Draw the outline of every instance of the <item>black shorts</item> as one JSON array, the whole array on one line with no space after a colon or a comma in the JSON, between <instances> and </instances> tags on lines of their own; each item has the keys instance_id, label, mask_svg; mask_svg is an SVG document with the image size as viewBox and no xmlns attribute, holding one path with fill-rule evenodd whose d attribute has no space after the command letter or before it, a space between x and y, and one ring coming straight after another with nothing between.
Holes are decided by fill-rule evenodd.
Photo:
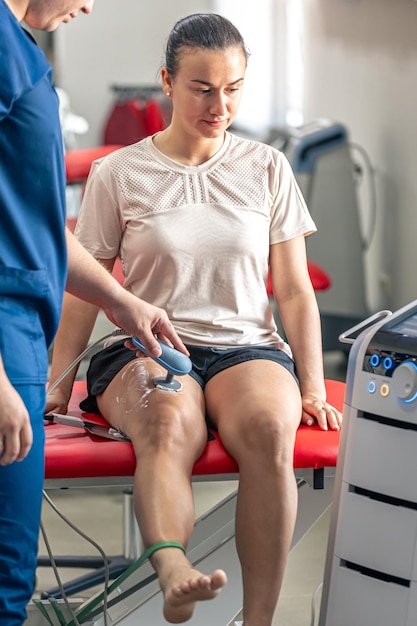
<instances>
[{"instance_id":1,"label":"black shorts","mask_svg":"<svg viewBox=\"0 0 417 626\"><path fill-rule=\"evenodd\" d=\"M278 363L290 372L298 383L293 360L283 351L271 346L248 346L224 349L201 346L187 345L193 366L189 375L200 384L203 389L209 380L218 373L237 364L252 360L270 360ZM88 397L80 403L80 408L86 412L99 413L96 401L96 396L104 392L109 384L120 370L128 363L136 359L136 353L124 346L126 338L112 344L92 357L87 373L87 383Z\"/></svg>"}]
</instances>

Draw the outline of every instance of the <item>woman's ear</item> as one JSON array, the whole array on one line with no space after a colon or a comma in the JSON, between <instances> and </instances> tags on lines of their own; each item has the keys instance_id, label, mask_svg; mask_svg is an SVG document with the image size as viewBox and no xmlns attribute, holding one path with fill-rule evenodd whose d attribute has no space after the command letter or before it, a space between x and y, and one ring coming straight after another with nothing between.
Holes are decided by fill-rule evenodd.
<instances>
[{"instance_id":1,"label":"woman's ear","mask_svg":"<svg viewBox=\"0 0 417 626\"><path fill-rule=\"evenodd\" d=\"M165 94L169 97L171 96L172 92L172 83L171 78L166 68L164 66L161 70L161 75L162 89Z\"/></svg>"}]
</instances>

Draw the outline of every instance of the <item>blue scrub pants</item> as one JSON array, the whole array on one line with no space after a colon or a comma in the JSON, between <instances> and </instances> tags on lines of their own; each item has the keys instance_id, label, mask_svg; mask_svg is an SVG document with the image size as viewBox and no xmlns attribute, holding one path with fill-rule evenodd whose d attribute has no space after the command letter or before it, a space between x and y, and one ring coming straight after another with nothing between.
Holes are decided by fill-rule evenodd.
<instances>
[{"instance_id":1,"label":"blue scrub pants","mask_svg":"<svg viewBox=\"0 0 417 626\"><path fill-rule=\"evenodd\" d=\"M35 310L30 310L18 300L0 297L0 350L5 368L11 382L22 398L30 413L34 439L32 447L27 457L23 461L0 467L0 626L21 626L26 618L26 607L33 595L35 580L44 472L44 426L43 419L45 403L45 382L47 371L47 349L41 324Z\"/></svg>"}]
</instances>

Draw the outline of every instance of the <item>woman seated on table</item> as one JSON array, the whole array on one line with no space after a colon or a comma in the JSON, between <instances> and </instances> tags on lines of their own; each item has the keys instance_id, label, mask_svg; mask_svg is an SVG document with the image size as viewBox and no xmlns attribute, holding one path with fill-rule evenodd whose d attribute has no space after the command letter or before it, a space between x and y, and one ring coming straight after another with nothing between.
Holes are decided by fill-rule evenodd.
<instances>
[{"instance_id":1,"label":"woman seated on table","mask_svg":"<svg viewBox=\"0 0 417 626\"><path fill-rule=\"evenodd\" d=\"M207 423L217 428L225 448L238 461L240 476L236 516L236 545L242 568L244 626L271 626L286 564L296 516L297 492L293 469L293 449L298 425L318 422L322 429L339 429L342 415L326 401L322 361L319 311L306 264L305 236L316 230L285 157L273 147L238 137L227 131L237 114L249 55L241 35L231 22L217 14L195 14L178 21L167 41L165 65L161 71L163 92L172 102L172 119L166 130L112 153L92 166L75 234L83 244L110 272L117 256L121 256L127 290L165 310L188 350L194 367L179 393L157 389L152 380L165 372L151 359L127 349L123 338L117 339L92 358L88 375L89 396L81 407L101 413L111 425L129 435L138 461L134 487L135 513L146 548L158 544L150 559L164 594L164 616L168 622L179 623L190 619L197 601L215 598L228 580L222 569L207 574L194 569L184 553L195 523L191 478L193 466L207 443ZM85 347L98 310L68 295L65 302L60 329L55 342L51 383ZM48 411L66 411L74 379L67 376L48 398ZM288 343L278 335L265 287L270 266L275 297Z\"/></svg>"}]
</instances>

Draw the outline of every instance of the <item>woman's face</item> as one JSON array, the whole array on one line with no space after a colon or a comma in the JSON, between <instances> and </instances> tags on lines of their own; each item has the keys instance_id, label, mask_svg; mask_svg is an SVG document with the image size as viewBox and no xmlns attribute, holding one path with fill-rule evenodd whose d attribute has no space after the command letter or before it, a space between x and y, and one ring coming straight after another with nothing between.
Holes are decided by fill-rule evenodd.
<instances>
[{"instance_id":1,"label":"woman's face","mask_svg":"<svg viewBox=\"0 0 417 626\"><path fill-rule=\"evenodd\" d=\"M93 11L94 0L29 0L26 12L22 19L31 27L39 30L54 31L62 22L67 23L76 17L81 12L88 14Z\"/></svg>"},{"instance_id":2,"label":"woman's face","mask_svg":"<svg viewBox=\"0 0 417 626\"><path fill-rule=\"evenodd\" d=\"M246 58L243 50L239 47L235 46L222 50L210 50L199 48L184 48L180 53L178 71L172 81L164 69L162 75L164 91L170 91L173 99L173 109L172 124L181 126L183 131L195 137L206 138L215 138L220 137L233 121L237 113L241 99L243 84L246 68Z\"/></svg>"}]
</instances>

